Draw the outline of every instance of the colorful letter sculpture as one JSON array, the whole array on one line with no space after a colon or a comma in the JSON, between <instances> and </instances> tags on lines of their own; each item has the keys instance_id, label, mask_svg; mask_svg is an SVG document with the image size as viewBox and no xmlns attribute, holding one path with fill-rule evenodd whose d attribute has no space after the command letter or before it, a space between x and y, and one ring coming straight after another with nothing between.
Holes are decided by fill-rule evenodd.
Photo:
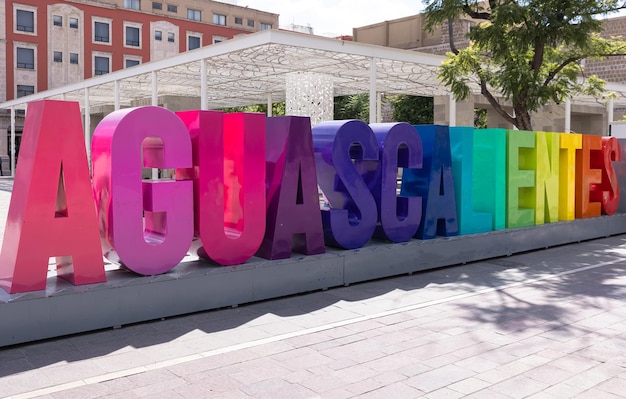
<instances>
[{"instance_id":1,"label":"colorful letter sculpture","mask_svg":"<svg viewBox=\"0 0 626 399\"><path fill-rule=\"evenodd\" d=\"M565 133L534 132L393 123L367 124L359 120L325 121L312 128L308 117L265 118L263 114L196 111L173 113L163 108L150 106L114 111L97 125L92 142L92 183L78 104L61 101L37 101L29 105L0 258L0 287L11 294L46 289L49 257L56 257L57 275L73 284L88 284L106 281L102 255L144 276L169 272L190 252L221 265L238 265L255 255L270 259L288 259L294 251L309 255L325 253L325 244L347 249L361 249L372 237L393 242L477 233L608 215L626 209L620 202L620 183L626 180L624 156L617 138ZM176 169L176 179L143 180L144 168ZM402 177L398 194L398 176Z\"/></svg>"},{"instance_id":2,"label":"colorful letter sculpture","mask_svg":"<svg viewBox=\"0 0 626 399\"><path fill-rule=\"evenodd\" d=\"M613 163L614 161L621 162L621 149L618 140L614 137L603 137L602 140L603 160L602 175L602 183L598 188L601 193L602 210L605 214L610 215L614 214L617 210L620 200L620 193L618 181Z\"/></svg>"},{"instance_id":3,"label":"colorful letter sculpture","mask_svg":"<svg viewBox=\"0 0 626 399\"><path fill-rule=\"evenodd\" d=\"M535 220L536 193L535 186L535 168L536 166L535 133L528 131L520 131L508 130L507 148L508 154L507 158L508 162L507 169L508 173L507 180L508 185L507 196L507 228L513 228L533 225Z\"/></svg>"},{"instance_id":4,"label":"colorful letter sculpture","mask_svg":"<svg viewBox=\"0 0 626 399\"><path fill-rule=\"evenodd\" d=\"M49 257L56 257L57 275L75 284L88 284L106 281L98 230L98 224L92 196L80 111L77 103L45 100L28 104L28 116L24 127L20 151L19 166L16 172L0 259L0 286L10 293L24 292L45 289L46 285Z\"/></svg>"},{"instance_id":5,"label":"colorful letter sculpture","mask_svg":"<svg viewBox=\"0 0 626 399\"><path fill-rule=\"evenodd\" d=\"M492 230L500 230L506 227L506 156L506 145L507 133L505 129L495 128L475 129L473 137L474 145L474 175L472 195L473 193L474 209L478 212L492 213Z\"/></svg>"},{"instance_id":6,"label":"colorful letter sculpture","mask_svg":"<svg viewBox=\"0 0 626 399\"><path fill-rule=\"evenodd\" d=\"M376 203L366 182L373 182L378 169L378 146L374 134L368 125L358 120L323 122L312 128L318 183L322 192L328 201L331 209L322 209L322 219L326 244L347 249L361 248L372 236L376 227L377 219Z\"/></svg>"},{"instance_id":7,"label":"colorful letter sculpture","mask_svg":"<svg viewBox=\"0 0 626 399\"><path fill-rule=\"evenodd\" d=\"M160 107L143 107L118 110L106 116L95 129L92 145L94 191L98 213L101 223L100 230L106 257L113 261L118 261L138 274L151 275L167 272L181 261L188 251L193 235L193 186L191 181L142 181L142 167L163 168L191 167L191 142L186 127L174 113Z\"/></svg>"},{"instance_id":8,"label":"colorful letter sculpture","mask_svg":"<svg viewBox=\"0 0 626 399\"><path fill-rule=\"evenodd\" d=\"M422 222L415 236L420 239L431 239L437 236L453 236L458 235L458 228L450 143L448 127L439 125L419 125L415 127L421 138L423 149L423 169L407 169L403 171L401 195L421 196L423 201L422 214Z\"/></svg>"},{"instance_id":9,"label":"colorful letter sculpture","mask_svg":"<svg viewBox=\"0 0 626 399\"><path fill-rule=\"evenodd\" d=\"M559 177L559 220L565 221L575 219L576 189L577 151L582 148L582 134L560 134Z\"/></svg>"},{"instance_id":10,"label":"colorful letter sculpture","mask_svg":"<svg viewBox=\"0 0 626 399\"><path fill-rule=\"evenodd\" d=\"M319 199L310 121L308 117L288 117L268 118L266 124L267 145L266 149L267 223L264 240L257 254L268 259L284 259L291 257L292 245L295 251L308 255L325 253L324 238L321 216L319 210Z\"/></svg>"},{"instance_id":11,"label":"colorful letter sculpture","mask_svg":"<svg viewBox=\"0 0 626 399\"><path fill-rule=\"evenodd\" d=\"M575 208L576 218L587 218L601 216L601 205L600 198L592 199L591 191L595 191L595 186L602 183L602 171L600 170L602 166L602 136L583 135L582 140L582 149L576 151L576 203ZM595 158L596 162L592 162Z\"/></svg>"},{"instance_id":12,"label":"colorful letter sculpture","mask_svg":"<svg viewBox=\"0 0 626 399\"><path fill-rule=\"evenodd\" d=\"M234 265L243 263L255 254L263 239L265 228L265 118L262 114L242 113L225 114L212 111L190 111L177 113L187 127L193 143L193 157L196 207L195 224L203 246L198 252L199 256L210 259L222 265Z\"/></svg>"},{"instance_id":13,"label":"colorful letter sculpture","mask_svg":"<svg viewBox=\"0 0 626 399\"><path fill-rule=\"evenodd\" d=\"M411 125L403 123L370 124L379 146L380 169L373 193L377 204L379 224L375 232L375 237L395 242L408 242L416 232L420 224L422 209L422 198L415 196L400 196L396 194L397 188L398 168L421 168L423 156L421 140Z\"/></svg>"},{"instance_id":14,"label":"colorful letter sculpture","mask_svg":"<svg viewBox=\"0 0 626 399\"><path fill-rule=\"evenodd\" d=\"M476 163L475 158L474 129L471 127L450 127L449 129L452 163L452 168L454 176L455 196L458 212L457 216L458 220L459 234L471 234L491 231L493 217L491 212L477 212L474 203L474 194L473 187L474 181L484 179L488 181L487 175L475 175L474 171Z\"/></svg>"},{"instance_id":15,"label":"colorful letter sculpture","mask_svg":"<svg viewBox=\"0 0 626 399\"><path fill-rule=\"evenodd\" d=\"M559 175L560 135L557 133L535 132L536 140L535 167L535 225L539 225L545 222L553 223L559 221L559 203L558 199L559 191Z\"/></svg>"}]
</instances>

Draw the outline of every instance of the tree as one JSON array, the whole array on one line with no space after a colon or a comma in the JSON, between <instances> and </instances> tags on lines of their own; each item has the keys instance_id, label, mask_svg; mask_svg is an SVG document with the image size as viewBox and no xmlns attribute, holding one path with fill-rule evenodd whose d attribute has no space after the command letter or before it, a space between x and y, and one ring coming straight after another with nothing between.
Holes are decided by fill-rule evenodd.
<instances>
[{"instance_id":1,"label":"tree","mask_svg":"<svg viewBox=\"0 0 626 399\"><path fill-rule=\"evenodd\" d=\"M222 109L222 111L227 113L238 112L247 112L262 113L267 114L267 104L256 104L254 105L242 106L226 108ZM285 116L285 102L272 103L272 116Z\"/></svg>"},{"instance_id":2,"label":"tree","mask_svg":"<svg viewBox=\"0 0 626 399\"><path fill-rule=\"evenodd\" d=\"M369 123L369 94L365 93L361 94L342 96L334 97L334 120L359 119Z\"/></svg>"},{"instance_id":3,"label":"tree","mask_svg":"<svg viewBox=\"0 0 626 399\"><path fill-rule=\"evenodd\" d=\"M464 0L424 0L426 5L426 29L432 29L446 21L450 24L461 16L468 16L479 22L469 31L470 46L464 49L456 49L451 39L451 52L440 68L439 77L458 99L466 99L472 92L470 84L478 85L481 93L501 116L521 130L532 130L531 114L549 102L561 103L569 97L582 93L600 97L604 95L604 81L595 76L585 76L581 61L585 59L602 59L609 56L623 56L626 52L626 43L616 38L607 39L599 36L603 25L599 18L626 7L618 0ZM502 100L512 103L513 113L508 113L503 106Z\"/></svg>"},{"instance_id":4,"label":"tree","mask_svg":"<svg viewBox=\"0 0 626 399\"><path fill-rule=\"evenodd\" d=\"M396 121L406 122L413 125L420 124L432 124L434 119L434 102L432 97L426 97L406 95L399 95L391 97L391 102L393 109L393 119Z\"/></svg>"}]
</instances>

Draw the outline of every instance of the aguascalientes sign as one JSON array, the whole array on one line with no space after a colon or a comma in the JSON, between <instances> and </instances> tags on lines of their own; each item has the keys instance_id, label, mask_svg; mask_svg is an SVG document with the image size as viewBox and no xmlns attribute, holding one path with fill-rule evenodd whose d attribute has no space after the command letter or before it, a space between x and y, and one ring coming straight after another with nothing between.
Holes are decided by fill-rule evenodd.
<instances>
[{"instance_id":1,"label":"aguascalientes sign","mask_svg":"<svg viewBox=\"0 0 626 399\"><path fill-rule=\"evenodd\" d=\"M292 250L308 255L324 253L326 245L347 249L360 248L373 238L395 242L474 233L614 214L619 204L619 188L612 162L621 160L617 139L590 135L479 129L435 125L411 126L405 123L371 124L355 120L324 122L311 129L308 117L266 117L260 114L225 114L214 111L173 112L157 107L130 108L111 113L96 127L92 142L92 180L90 176L78 103L40 100L29 104L0 259L0 286L10 294L45 289L49 257L56 257L57 275L77 285L106 281L102 255L141 275L162 274L177 266L190 249L201 257L222 265L242 264L254 255L270 259L290 258ZM142 167L177 170L174 179L153 181L142 179ZM320 209L318 185L327 203ZM403 171L399 193L397 178L400 167Z\"/></svg>"}]
</instances>

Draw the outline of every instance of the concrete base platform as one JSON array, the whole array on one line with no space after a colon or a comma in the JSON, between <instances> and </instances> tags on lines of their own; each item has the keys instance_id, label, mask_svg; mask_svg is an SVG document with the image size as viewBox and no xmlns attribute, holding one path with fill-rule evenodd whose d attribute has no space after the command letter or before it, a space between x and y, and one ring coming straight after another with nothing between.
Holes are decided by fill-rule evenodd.
<instances>
[{"instance_id":1,"label":"concrete base platform","mask_svg":"<svg viewBox=\"0 0 626 399\"><path fill-rule=\"evenodd\" d=\"M269 261L255 257L245 264L233 267L222 267L195 260L182 263L169 273L157 276L143 277L122 269L108 270L106 283L81 286L74 286L54 276L49 277L46 291L10 295L0 289L0 346L4 346L98 329L115 327L133 323L240 304L339 286L379 278L470 262L602 237L626 233L626 212L616 215L479 234L423 241L417 240L400 244L392 244L373 241L361 249L345 251L328 248L326 254L315 256L297 256L279 261Z\"/></svg>"}]
</instances>

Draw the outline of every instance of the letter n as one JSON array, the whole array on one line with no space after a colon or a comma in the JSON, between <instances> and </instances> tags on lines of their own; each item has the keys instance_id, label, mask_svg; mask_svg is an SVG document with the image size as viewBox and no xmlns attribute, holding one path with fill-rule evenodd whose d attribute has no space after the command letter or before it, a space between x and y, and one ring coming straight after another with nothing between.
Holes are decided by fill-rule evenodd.
<instances>
[{"instance_id":1,"label":"letter n","mask_svg":"<svg viewBox=\"0 0 626 399\"><path fill-rule=\"evenodd\" d=\"M49 257L56 257L57 275L76 285L94 283L106 281L96 215L78 103L45 100L29 103L20 151L19 166L16 172L0 259L0 286L10 293L24 292L45 289L46 285Z\"/></svg>"},{"instance_id":2,"label":"letter n","mask_svg":"<svg viewBox=\"0 0 626 399\"><path fill-rule=\"evenodd\" d=\"M266 233L258 255L270 259L282 259L291 257L292 245L296 251L308 255L325 253L324 240L321 216L310 121L308 117L287 116L267 119L266 129L267 145L266 151L267 221Z\"/></svg>"}]
</instances>

